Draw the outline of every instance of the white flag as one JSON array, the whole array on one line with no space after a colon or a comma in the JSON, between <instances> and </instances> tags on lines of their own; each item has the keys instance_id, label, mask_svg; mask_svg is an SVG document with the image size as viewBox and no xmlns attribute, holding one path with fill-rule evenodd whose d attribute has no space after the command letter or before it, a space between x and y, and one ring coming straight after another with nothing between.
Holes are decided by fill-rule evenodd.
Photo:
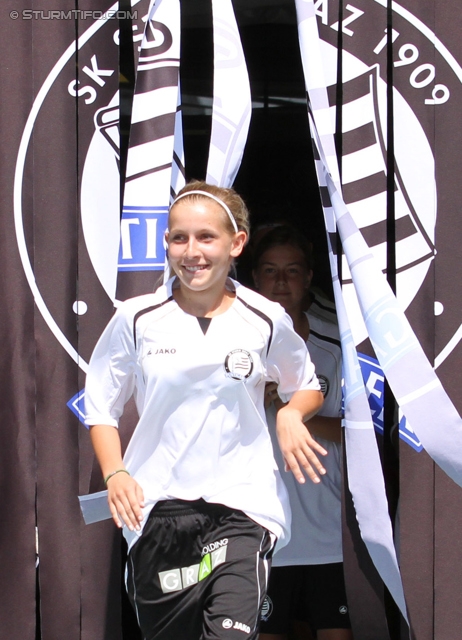
<instances>
[{"instance_id":1,"label":"white flag","mask_svg":"<svg viewBox=\"0 0 462 640\"><path fill-rule=\"evenodd\" d=\"M313 0L296 0L300 45L306 85L313 113L309 118L315 153L315 161L325 218L335 298L340 330L345 391L345 433L348 481L362 538L378 572L407 621L405 598L395 550L382 469L366 391L337 273L337 262L328 237L336 232L336 218L329 193L334 184L331 174L335 175L335 182L339 185L337 162L333 137L334 125L331 119L320 53L319 40Z\"/></svg>"},{"instance_id":2,"label":"white flag","mask_svg":"<svg viewBox=\"0 0 462 640\"><path fill-rule=\"evenodd\" d=\"M251 115L251 98L249 80L241 42L231 0L212 0L214 52L214 90L211 138L206 180L209 183L229 188L233 183L241 162L247 138Z\"/></svg>"}]
</instances>

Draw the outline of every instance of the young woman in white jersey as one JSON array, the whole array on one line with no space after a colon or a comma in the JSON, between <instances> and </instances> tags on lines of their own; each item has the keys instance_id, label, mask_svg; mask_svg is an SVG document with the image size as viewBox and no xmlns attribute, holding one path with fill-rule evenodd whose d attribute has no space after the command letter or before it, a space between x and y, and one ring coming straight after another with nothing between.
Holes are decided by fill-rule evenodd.
<instances>
[{"instance_id":1,"label":"young woman in white jersey","mask_svg":"<svg viewBox=\"0 0 462 640\"><path fill-rule=\"evenodd\" d=\"M282 305L293 320L295 330L306 342L325 397L322 410L308 422L308 430L329 453L323 462L327 472L318 485L310 484L301 487L286 473L284 480L289 493L292 512L292 536L287 546L274 556L267 598L264 608L260 640L287 640L291 626L295 628L297 640L312 640L314 633L317 640L352 640L345 590L342 559L340 446L342 393L341 388L341 352L337 325L330 322L331 311L324 312L322 302L318 300L309 306L309 289L312 277L311 247L301 234L290 227L279 226L267 233L256 247L254 258L254 279L260 293ZM277 449L275 430L276 411L282 404L275 385L270 382L267 386L267 419L275 445L275 456L281 469L285 465Z\"/></svg>"},{"instance_id":2,"label":"young woman in white jersey","mask_svg":"<svg viewBox=\"0 0 462 640\"><path fill-rule=\"evenodd\" d=\"M274 461L271 442L265 420L264 395L266 382L274 381L287 404L278 414L277 432L283 457L299 483L305 482L304 472L316 484L325 471L318 457L326 452L307 432L303 420L315 414L322 404L322 394L304 343L296 333L283 309L227 277L232 262L241 252L248 238L248 212L242 200L232 189L224 189L193 181L180 192L170 210L166 239L173 277L155 292L122 303L98 342L91 360L86 385L86 420L108 490L109 506L116 525L123 528L128 543L127 588L145 640L196 640L258 638L259 612L264 598L273 543L287 543L290 517L287 495ZM126 400L134 395L140 417L123 459L117 427Z\"/></svg>"}]
</instances>

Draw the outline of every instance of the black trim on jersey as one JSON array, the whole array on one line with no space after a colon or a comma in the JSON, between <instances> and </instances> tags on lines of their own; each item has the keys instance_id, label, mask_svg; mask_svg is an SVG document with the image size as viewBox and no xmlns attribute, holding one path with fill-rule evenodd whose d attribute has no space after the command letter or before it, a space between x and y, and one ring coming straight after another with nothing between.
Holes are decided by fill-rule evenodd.
<instances>
[{"instance_id":1,"label":"black trim on jersey","mask_svg":"<svg viewBox=\"0 0 462 640\"><path fill-rule=\"evenodd\" d=\"M327 305L322 303L319 298L312 294L310 294L310 298L312 302L312 304L314 304L324 310L330 312L333 316L337 316L335 306L333 307Z\"/></svg>"},{"instance_id":2,"label":"black trim on jersey","mask_svg":"<svg viewBox=\"0 0 462 640\"><path fill-rule=\"evenodd\" d=\"M341 348L341 342L331 337L322 335L310 329L310 335L312 335L321 340L329 342Z\"/></svg>"},{"instance_id":3,"label":"black trim on jersey","mask_svg":"<svg viewBox=\"0 0 462 640\"><path fill-rule=\"evenodd\" d=\"M141 310L135 314L133 322L133 337L135 349L137 345L136 336L136 323L141 316L163 306L164 305L173 300L173 296L171 296L161 303L152 306Z\"/></svg>"},{"instance_id":4,"label":"black trim on jersey","mask_svg":"<svg viewBox=\"0 0 462 640\"><path fill-rule=\"evenodd\" d=\"M270 329L270 333L267 350L267 355L268 355L272 340L273 334L273 323L271 319L258 309L254 308L238 296L237 295L237 299L247 308L252 311L261 318L268 323Z\"/></svg>"},{"instance_id":5,"label":"black trim on jersey","mask_svg":"<svg viewBox=\"0 0 462 640\"><path fill-rule=\"evenodd\" d=\"M210 325L212 318L210 317L197 317L198 322L202 331L205 336Z\"/></svg>"}]
</instances>

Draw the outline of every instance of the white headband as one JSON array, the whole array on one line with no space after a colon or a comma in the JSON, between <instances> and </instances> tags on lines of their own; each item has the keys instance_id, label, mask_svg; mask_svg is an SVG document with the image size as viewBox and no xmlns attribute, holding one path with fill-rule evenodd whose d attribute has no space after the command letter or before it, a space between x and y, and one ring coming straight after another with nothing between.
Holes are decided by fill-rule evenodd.
<instances>
[{"instance_id":1,"label":"white headband","mask_svg":"<svg viewBox=\"0 0 462 640\"><path fill-rule=\"evenodd\" d=\"M220 205L224 209L228 216L234 229L235 233L238 233L238 227L235 219L231 211L227 205L220 199L214 195L205 191L199 190L192 190L183 193L177 197L171 205L170 209L181 199L187 196L192 195L200 195L205 196L210 198Z\"/></svg>"}]
</instances>

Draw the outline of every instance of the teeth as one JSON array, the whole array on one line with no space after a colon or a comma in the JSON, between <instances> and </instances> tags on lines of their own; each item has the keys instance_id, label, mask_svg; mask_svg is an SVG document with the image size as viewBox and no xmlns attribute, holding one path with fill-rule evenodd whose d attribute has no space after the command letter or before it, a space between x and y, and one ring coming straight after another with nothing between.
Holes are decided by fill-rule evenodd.
<instances>
[{"instance_id":1,"label":"teeth","mask_svg":"<svg viewBox=\"0 0 462 640\"><path fill-rule=\"evenodd\" d=\"M186 266L184 267L186 271L196 272L200 270L202 270L206 268L205 265L199 265L197 266Z\"/></svg>"}]
</instances>

